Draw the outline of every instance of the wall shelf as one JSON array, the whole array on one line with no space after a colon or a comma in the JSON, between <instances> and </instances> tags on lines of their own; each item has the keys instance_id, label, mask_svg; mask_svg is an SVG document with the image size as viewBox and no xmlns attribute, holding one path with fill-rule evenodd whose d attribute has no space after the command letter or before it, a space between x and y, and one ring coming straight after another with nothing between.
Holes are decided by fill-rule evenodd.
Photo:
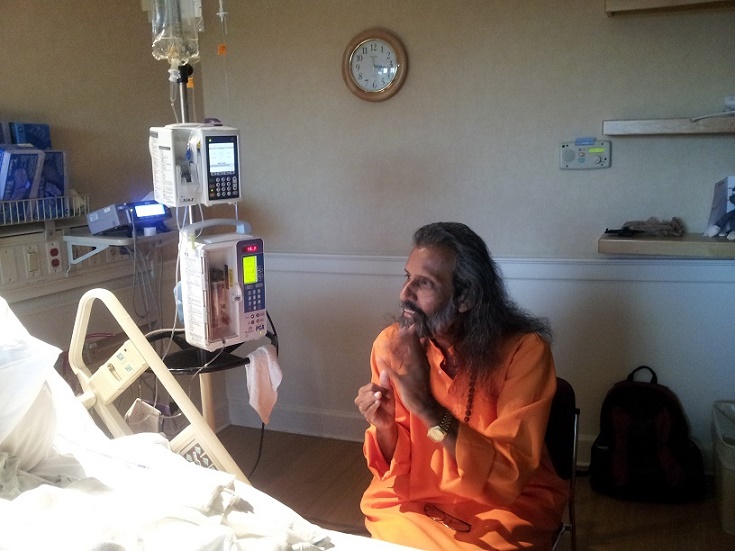
<instances>
[{"instance_id":1,"label":"wall shelf","mask_svg":"<svg viewBox=\"0 0 735 551\"><path fill-rule=\"evenodd\" d=\"M628 136L633 135L675 135L714 134L735 134L735 116L729 116L705 118L694 122L688 118L662 119L634 120L611 120L603 121L602 132L606 135Z\"/></svg>"},{"instance_id":2,"label":"wall shelf","mask_svg":"<svg viewBox=\"0 0 735 551\"><path fill-rule=\"evenodd\" d=\"M688 233L681 237L656 237L644 236L624 237L605 233L598 239L598 252L603 254L659 256L718 259L722 260L735 259L735 241L729 241L723 237L710 238L697 234Z\"/></svg>"},{"instance_id":3,"label":"wall shelf","mask_svg":"<svg viewBox=\"0 0 735 551\"><path fill-rule=\"evenodd\" d=\"M86 215L89 207L89 195L75 195L71 196L48 197L33 199L6 201L0 201L0 226L17 226L30 223L47 222L73 218Z\"/></svg>"},{"instance_id":4,"label":"wall shelf","mask_svg":"<svg viewBox=\"0 0 735 551\"><path fill-rule=\"evenodd\" d=\"M692 9L726 8L735 7L735 1L729 0L605 0L605 10L608 15L631 13L638 13Z\"/></svg>"},{"instance_id":5,"label":"wall shelf","mask_svg":"<svg viewBox=\"0 0 735 551\"><path fill-rule=\"evenodd\" d=\"M69 234L62 236L67 246L67 257L69 261L69 266L79 263L99 253L112 246L119 247L133 247L137 244L152 244L161 245L174 240L178 238L178 232L172 231L162 232L149 236L138 235L134 237L106 235L93 235L85 228ZM73 248L75 244L92 249L79 256L75 256Z\"/></svg>"}]
</instances>

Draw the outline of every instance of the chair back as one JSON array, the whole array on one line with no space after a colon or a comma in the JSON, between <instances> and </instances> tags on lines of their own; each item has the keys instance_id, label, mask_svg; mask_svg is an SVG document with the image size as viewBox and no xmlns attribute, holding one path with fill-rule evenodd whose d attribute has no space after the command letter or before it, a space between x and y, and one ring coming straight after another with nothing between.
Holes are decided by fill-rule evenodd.
<instances>
[{"instance_id":1,"label":"chair back","mask_svg":"<svg viewBox=\"0 0 735 551\"><path fill-rule=\"evenodd\" d=\"M563 479L569 482L570 488L570 495L568 503L568 523L562 522L552 541L552 549L556 550L564 533L570 531L571 539L571 550L576 551L576 523L575 500L577 445L579 418L579 410L576 406L576 400L574 390L569 382L557 376L557 388L552 403L545 438L546 445L556 472Z\"/></svg>"},{"instance_id":2,"label":"chair back","mask_svg":"<svg viewBox=\"0 0 735 551\"><path fill-rule=\"evenodd\" d=\"M575 420L577 413L575 394L573 387L564 379L557 377L557 389L552 404L545 437L545 441L555 469L558 475L565 480L570 480L574 473L573 457L576 441L576 425Z\"/></svg>"}]
</instances>

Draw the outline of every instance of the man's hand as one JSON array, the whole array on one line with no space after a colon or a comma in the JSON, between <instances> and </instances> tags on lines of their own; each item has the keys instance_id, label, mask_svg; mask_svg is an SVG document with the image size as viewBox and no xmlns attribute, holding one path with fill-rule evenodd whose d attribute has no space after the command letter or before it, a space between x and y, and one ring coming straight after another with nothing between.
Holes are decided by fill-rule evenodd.
<instances>
[{"instance_id":1,"label":"man's hand","mask_svg":"<svg viewBox=\"0 0 735 551\"><path fill-rule=\"evenodd\" d=\"M415 326L400 327L397 333L397 337L391 342L391 353L398 360L399 368L393 369L387 365L382 366L381 376L387 372L403 403L411 412L424 418L436 410L438 404L431 393L429 372L430 368L423 345L416 333Z\"/></svg>"},{"instance_id":2,"label":"man's hand","mask_svg":"<svg viewBox=\"0 0 735 551\"><path fill-rule=\"evenodd\" d=\"M380 373L380 385L372 383L365 385L358 390L358 394L354 402L357 405L358 409L368 422L380 429L387 429L392 428L395 422L395 403L394 396L388 373L385 370Z\"/></svg>"}]
</instances>

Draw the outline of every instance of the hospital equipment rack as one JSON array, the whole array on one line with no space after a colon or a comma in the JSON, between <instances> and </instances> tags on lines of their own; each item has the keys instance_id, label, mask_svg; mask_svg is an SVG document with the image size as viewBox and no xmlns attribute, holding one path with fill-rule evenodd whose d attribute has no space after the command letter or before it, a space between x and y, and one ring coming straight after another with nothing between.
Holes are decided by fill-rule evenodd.
<instances>
[{"instance_id":1,"label":"hospital equipment rack","mask_svg":"<svg viewBox=\"0 0 735 551\"><path fill-rule=\"evenodd\" d=\"M212 373L244 366L250 363L249 358L235 355L234 351L246 343L239 343L228 346L221 350L211 352L191 345L183 338L184 329L172 330L162 330L146 337L150 343L168 337L181 349L165 356L165 364L173 374L195 374L199 375L202 414L207 423L213 430L216 428L212 381L211 377ZM278 350L278 341L276 333L268 331L266 336Z\"/></svg>"}]
</instances>

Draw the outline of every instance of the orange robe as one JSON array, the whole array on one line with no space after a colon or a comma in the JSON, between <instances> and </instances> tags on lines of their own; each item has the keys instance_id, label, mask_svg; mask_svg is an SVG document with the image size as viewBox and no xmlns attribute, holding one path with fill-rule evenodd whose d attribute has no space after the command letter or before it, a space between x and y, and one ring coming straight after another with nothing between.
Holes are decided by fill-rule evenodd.
<instances>
[{"instance_id":1,"label":"orange robe","mask_svg":"<svg viewBox=\"0 0 735 551\"><path fill-rule=\"evenodd\" d=\"M382 456L372 424L366 432L364 451L368 466L374 476L361 501L367 527L373 537L421 549L441 551L473 549L503 550L512 549L550 549L552 536L561 521L569 490L568 484L556 475L544 442L545 429L556 384L554 364L549 344L534 334L527 334L516 339L509 347L507 356L495 375L496 397L490 397L480 389L476 390L469 423L464 424L467 395L453 388L453 380L441 368L443 353L431 342L426 343L432 391L437 400L460 420L455 459L439 444L435 444L426 435L428 429L420 419L410 413L396 395L396 417L399 435L394 456L389 465ZM385 358L394 369L398 369L386 346L398 326L393 325L382 332L374 343L371 361L373 382L379 383L376 357ZM427 515L426 504L430 515L450 515L443 520L455 528L447 527Z\"/></svg>"}]
</instances>

